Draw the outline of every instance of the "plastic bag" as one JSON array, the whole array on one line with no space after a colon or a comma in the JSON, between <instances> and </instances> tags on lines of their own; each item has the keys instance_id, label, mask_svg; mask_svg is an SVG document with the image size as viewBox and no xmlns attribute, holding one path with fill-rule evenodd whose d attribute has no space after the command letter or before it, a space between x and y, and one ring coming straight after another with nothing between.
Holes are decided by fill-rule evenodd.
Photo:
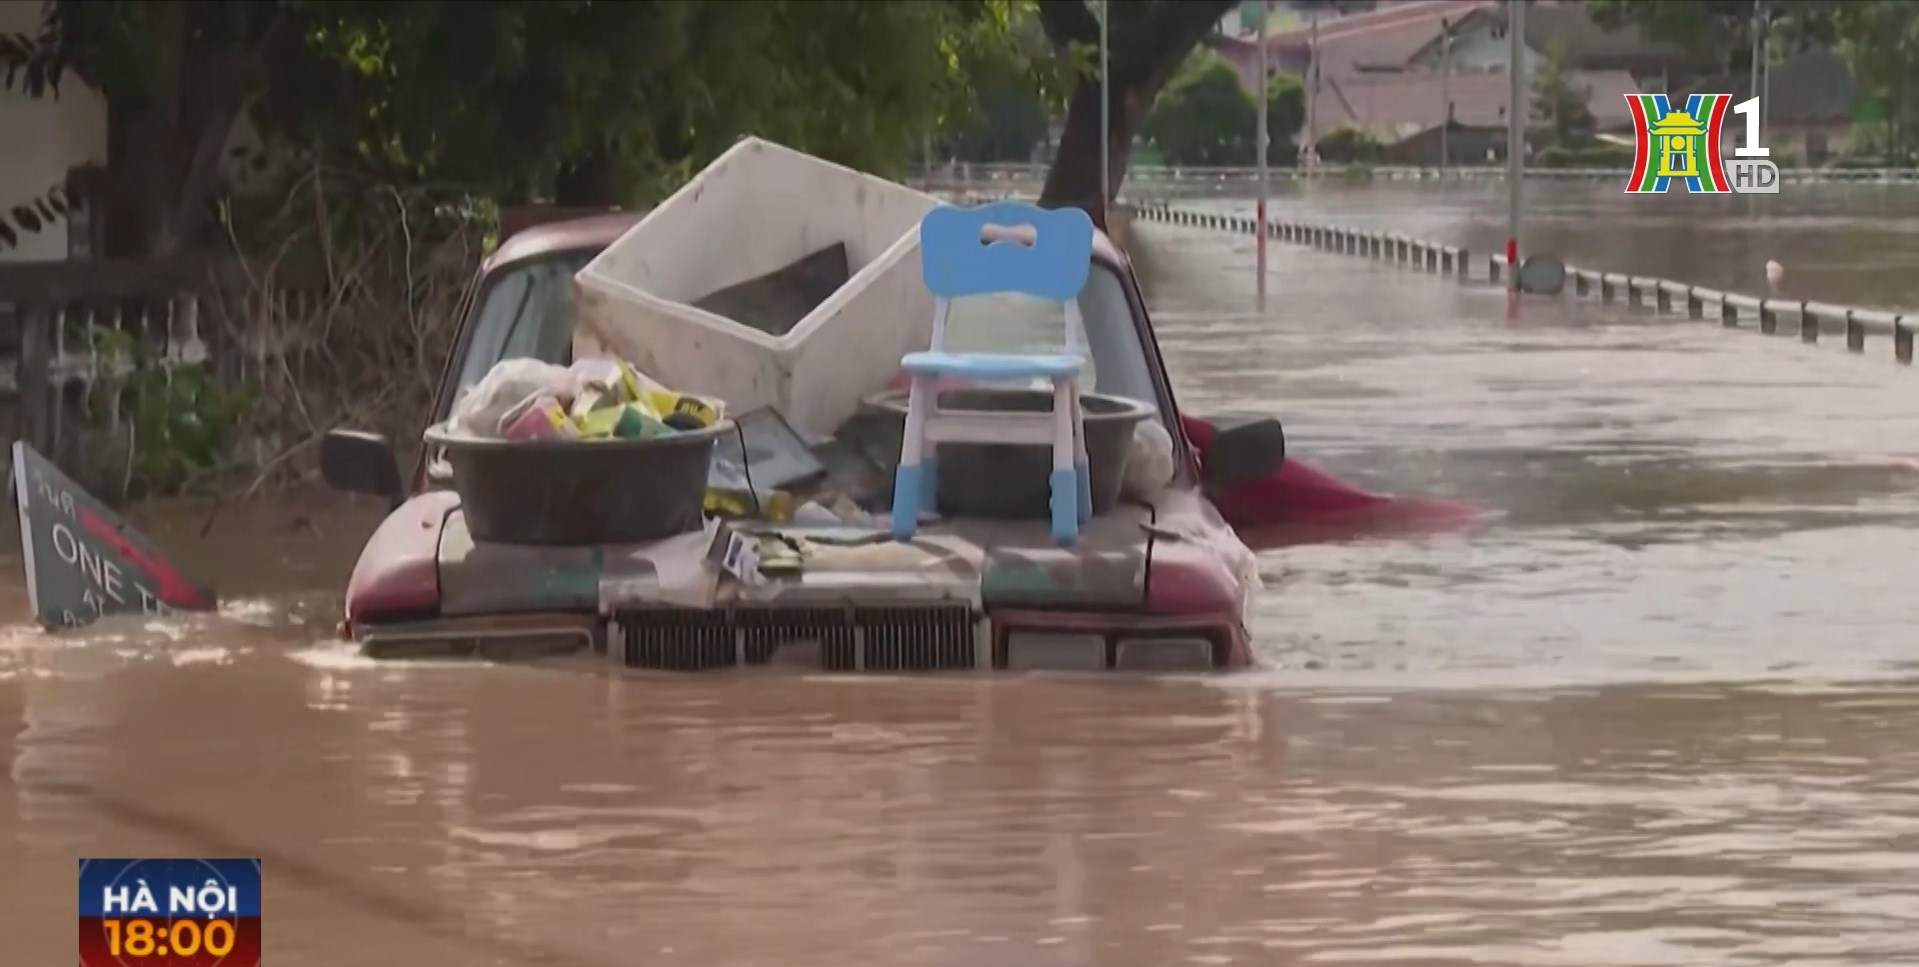
<instances>
[{"instance_id":1,"label":"plastic bag","mask_svg":"<svg viewBox=\"0 0 1919 967\"><path fill-rule=\"evenodd\" d=\"M1122 489L1125 494L1137 500L1151 501L1162 493L1170 483L1174 470L1172 437L1158 419L1148 419L1136 425L1122 480Z\"/></svg>"},{"instance_id":2,"label":"plastic bag","mask_svg":"<svg viewBox=\"0 0 1919 967\"><path fill-rule=\"evenodd\" d=\"M725 407L722 401L672 390L623 361L609 358L588 358L573 363L572 373L583 398L594 397L588 403L576 406L576 413L618 403L637 404L653 416L678 429L694 429L713 425L724 418Z\"/></svg>"},{"instance_id":3,"label":"plastic bag","mask_svg":"<svg viewBox=\"0 0 1919 967\"><path fill-rule=\"evenodd\" d=\"M471 436L493 438L500 435L502 418L533 397L543 395L565 400L574 397L575 378L568 369L533 359L506 359L494 366L484 378L463 393L453 408L450 423L455 430Z\"/></svg>"}]
</instances>

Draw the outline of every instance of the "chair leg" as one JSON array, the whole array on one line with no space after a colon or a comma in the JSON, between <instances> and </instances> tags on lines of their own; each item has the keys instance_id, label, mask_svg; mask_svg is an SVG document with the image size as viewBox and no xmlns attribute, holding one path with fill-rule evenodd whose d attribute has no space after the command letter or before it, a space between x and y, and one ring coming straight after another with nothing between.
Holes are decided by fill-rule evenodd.
<instances>
[{"instance_id":1,"label":"chair leg","mask_svg":"<svg viewBox=\"0 0 1919 967\"><path fill-rule=\"evenodd\" d=\"M923 447L921 464L923 468L922 475L923 484L920 498L922 510L937 513L938 499L938 470L939 464L938 447L937 443L925 442Z\"/></svg>"},{"instance_id":2,"label":"chair leg","mask_svg":"<svg viewBox=\"0 0 1919 967\"><path fill-rule=\"evenodd\" d=\"M904 428L900 461L896 469L891 522L892 534L898 542L909 542L915 537L920 508L930 486L923 463L925 426L929 415L927 411L932 402L928 377L916 374L911 377L907 417Z\"/></svg>"},{"instance_id":3,"label":"chair leg","mask_svg":"<svg viewBox=\"0 0 1919 967\"><path fill-rule=\"evenodd\" d=\"M1049 482L1051 534L1057 544L1068 547L1077 540L1081 515L1078 507L1080 494L1079 475L1076 471L1075 436L1075 394L1072 381L1055 381L1053 406L1055 425L1053 437L1053 468Z\"/></svg>"},{"instance_id":4,"label":"chair leg","mask_svg":"<svg viewBox=\"0 0 1919 967\"><path fill-rule=\"evenodd\" d=\"M1075 469L1078 491L1078 511L1080 523L1084 525L1093 515L1093 503L1090 482L1090 465L1086 443L1083 412L1076 382L1072 390L1075 451Z\"/></svg>"}]
</instances>

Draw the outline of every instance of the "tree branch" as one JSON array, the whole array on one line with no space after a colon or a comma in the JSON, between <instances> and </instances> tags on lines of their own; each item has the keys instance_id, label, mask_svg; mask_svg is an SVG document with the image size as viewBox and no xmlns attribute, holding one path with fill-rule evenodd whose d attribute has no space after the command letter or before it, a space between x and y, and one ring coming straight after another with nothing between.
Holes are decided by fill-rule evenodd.
<instances>
[{"instance_id":1,"label":"tree branch","mask_svg":"<svg viewBox=\"0 0 1919 967\"><path fill-rule=\"evenodd\" d=\"M1064 50L1073 43L1097 44L1099 35L1099 23L1084 0L1038 0L1038 15L1042 28L1048 39L1057 49Z\"/></svg>"},{"instance_id":2,"label":"tree branch","mask_svg":"<svg viewBox=\"0 0 1919 967\"><path fill-rule=\"evenodd\" d=\"M50 91L56 94L65 65L64 51L60 41L61 27L57 4L50 0L44 6L38 36L30 37L24 33L0 34L0 90L20 91L31 98L40 98Z\"/></svg>"}]
</instances>

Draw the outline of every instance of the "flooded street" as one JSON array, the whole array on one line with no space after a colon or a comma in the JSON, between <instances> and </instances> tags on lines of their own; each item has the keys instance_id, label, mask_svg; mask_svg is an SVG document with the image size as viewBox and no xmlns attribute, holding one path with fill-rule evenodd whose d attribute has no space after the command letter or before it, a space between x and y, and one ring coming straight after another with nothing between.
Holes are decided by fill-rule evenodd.
<instances>
[{"instance_id":1,"label":"flooded street","mask_svg":"<svg viewBox=\"0 0 1919 967\"><path fill-rule=\"evenodd\" d=\"M1270 313L1252 312L1251 239L1150 224L1134 231L1164 350L1186 411L1265 410L1285 419L1293 455L1375 490L1470 499L1497 513L1473 532L1267 551L1253 629L1260 670L1190 679L621 675L591 661L535 666L374 664L331 640L346 572L378 509L292 500L224 511L201 540L205 508L161 511L151 533L235 600L224 617L168 625L108 624L69 644L18 626L26 606L16 578L0 583L0 837L0 920L9 928L6 964L55 964L74 954L74 860L85 855L263 857L266 948L275 964L1162 966L1171 964L1880 965L1919 961L1919 594L1919 376L1869 355L1552 301L1506 319L1504 294L1292 246L1274 247ZM1435 206L1419 217L1497 226L1497 218ZM1899 275L1850 301L1901 299ZM0 535L17 574L17 537Z\"/></svg>"},{"instance_id":2,"label":"flooded street","mask_svg":"<svg viewBox=\"0 0 1919 967\"><path fill-rule=\"evenodd\" d=\"M1779 298L1919 311L1919 276L1909 270L1919 256L1919 192L1910 186L1866 184L1790 184L1777 195L1628 195L1613 181L1532 177L1525 184L1522 254L1546 253L1586 268L1671 279L1701 286L1767 296L1766 261L1777 260L1786 270ZM1498 178L1440 182L1346 182L1330 177L1317 182L1274 181L1271 194L1273 218L1394 232L1465 247L1477 256L1503 250L1507 234L1507 187ZM1181 206L1234 211L1252 217L1251 189L1242 183L1229 189L1247 197L1224 198L1170 185L1139 186L1137 197L1178 199Z\"/></svg>"}]
</instances>

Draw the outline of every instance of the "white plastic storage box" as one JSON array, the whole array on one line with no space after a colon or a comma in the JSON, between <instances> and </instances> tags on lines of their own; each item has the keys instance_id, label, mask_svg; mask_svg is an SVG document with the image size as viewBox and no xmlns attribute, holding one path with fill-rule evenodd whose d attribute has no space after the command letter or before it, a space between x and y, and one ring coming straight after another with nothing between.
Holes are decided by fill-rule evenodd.
<instances>
[{"instance_id":1,"label":"white plastic storage box","mask_svg":"<svg viewBox=\"0 0 1919 967\"><path fill-rule=\"evenodd\" d=\"M929 195L759 139L749 138L735 145L590 262L574 277L580 317L575 332L576 356L617 355L674 389L721 397L735 415L769 404L805 433L830 434L856 411L861 396L883 389L897 374L901 355L928 347L934 304L922 281L917 248L919 219L938 201ZM848 281L782 335L774 335L692 305L721 290L781 269L838 241L845 244Z\"/></svg>"}]
</instances>

